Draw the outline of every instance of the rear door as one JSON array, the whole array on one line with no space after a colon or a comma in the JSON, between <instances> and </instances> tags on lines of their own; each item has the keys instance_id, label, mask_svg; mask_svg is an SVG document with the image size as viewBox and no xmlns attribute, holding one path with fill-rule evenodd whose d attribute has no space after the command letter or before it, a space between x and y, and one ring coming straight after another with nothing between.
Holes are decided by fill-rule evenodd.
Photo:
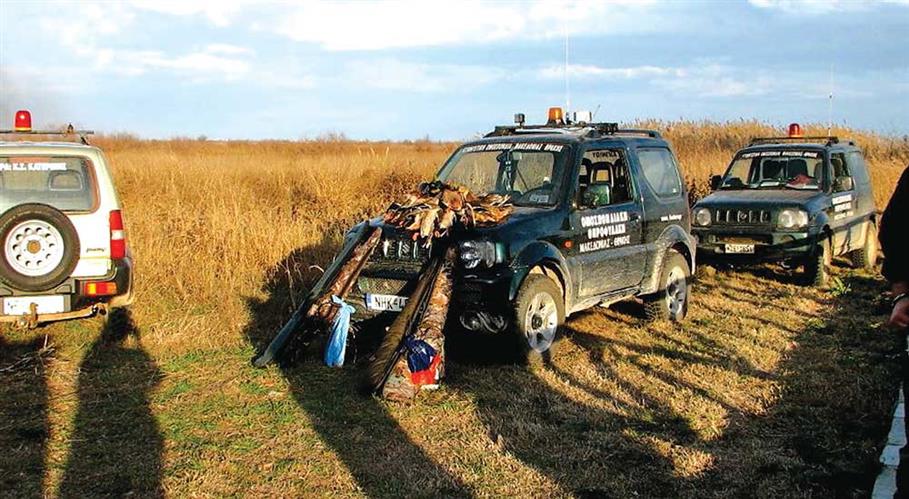
<instances>
[{"instance_id":1,"label":"rear door","mask_svg":"<svg viewBox=\"0 0 909 499\"><path fill-rule=\"evenodd\" d=\"M103 194L102 187L112 190L103 167L99 170L96 159L78 154L28 154L14 153L0 156L0 213L20 204L35 203L48 205L64 213L70 220L75 228L80 247L79 260L73 274L78 277L87 276L99 276L107 274L111 267L109 247L110 232L108 222L109 204L117 200ZM104 187L99 180L99 173L104 176Z\"/></svg>"},{"instance_id":2,"label":"rear door","mask_svg":"<svg viewBox=\"0 0 909 499\"><path fill-rule=\"evenodd\" d=\"M571 236L574 248L573 255L575 266L580 272L579 295L583 297L611 292L638 285L642 279L645 256L641 246L641 221L643 213L637 191L627 163L627 153L623 148L593 148L584 154L576 184L577 200L570 216Z\"/></svg>"},{"instance_id":3,"label":"rear door","mask_svg":"<svg viewBox=\"0 0 909 499\"><path fill-rule=\"evenodd\" d=\"M847 156L842 150L830 153L830 169L832 176L832 189L831 204L827 211L833 232L833 249L835 255L846 253L856 246L861 239L862 233L861 218L859 214L859 193L857 189L857 180L853 177ZM853 185L847 185L846 180Z\"/></svg>"},{"instance_id":4,"label":"rear door","mask_svg":"<svg viewBox=\"0 0 909 499\"><path fill-rule=\"evenodd\" d=\"M641 246L647 255L647 262L657 262L657 251L663 251L656 243L665 230L671 225L679 226L689 233L690 227L688 199L684 184L682 182L679 165L671 150L664 146L640 146L635 149L635 156L639 170L647 189L641 189L641 194L647 207L643 223L643 240L647 242ZM646 267L652 268L652 263Z\"/></svg>"}]
</instances>

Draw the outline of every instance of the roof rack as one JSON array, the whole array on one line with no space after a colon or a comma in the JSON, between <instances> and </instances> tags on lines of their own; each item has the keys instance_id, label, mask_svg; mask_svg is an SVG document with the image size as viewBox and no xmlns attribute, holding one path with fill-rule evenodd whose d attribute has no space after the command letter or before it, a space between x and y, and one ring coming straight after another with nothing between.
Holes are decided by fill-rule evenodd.
<instances>
[{"instance_id":1,"label":"roof rack","mask_svg":"<svg viewBox=\"0 0 909 499\"><path fill-rule=\"evenodd\" d=\"M9 134L16 135L47 135L78 136L82 144L89 145L86 135L93 135L95 131L89 130L76 130L70 123L65 130L29 130L25 131L21 130L0 130L0 135L5 135Z\"/></svg>"},{"instance_id":2,"label":"roof rack","mask_svg":"<svg viewBox=\"0 0 909 499\"><path fill-rule=\"evenodd\" d=\"M483 137L493 137L523 134L570 134L594 138L606 135L636 135L654 138L661 138L660 133L654 130L638 129L625 129L619 128L617 123L600 122L602 123L573 123L565 125L508 125L496 126L492 132L488 133Z\"/></svg>"},{"instance_id":3,"label":"roof rack","mask_svg":"<svg viewBox=\"0 0 909 499\"><path fill-rule=\"evenodd\" d=\"M825 142L827 145L840 143L838 136L811 136L797 137L787 136L785 137L755 137L751 139L749 146L763 144L767 144L783 142Z\"/></svg>"}]
</instances>

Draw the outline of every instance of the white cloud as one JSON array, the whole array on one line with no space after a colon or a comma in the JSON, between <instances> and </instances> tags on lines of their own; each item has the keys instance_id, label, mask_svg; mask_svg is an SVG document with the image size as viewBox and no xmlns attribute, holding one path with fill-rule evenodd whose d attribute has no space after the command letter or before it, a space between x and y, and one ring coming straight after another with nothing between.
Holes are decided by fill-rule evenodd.
<instances>
[{"instance_id":1,"label":"white cloud","mask_svg":"<svg viewBox=\"0 0 909 499\"><path fill-rule=\"evenodd\" d=\"M396 90L422 92L434 92L468 90L494 82L504 77L506 73L502 70L494 67L466 65L432 64L407 62L394 59L372 59L348 63L338 79L340 84L355 82L358 87L366 87L387 90Z\"/></svg>"},{"instance_id":2,"label":"white cloud","mask_svg":"<svg viewBox=\"0 0 909 499\"><path fill-rule=\"evenodd\" d=\"M216 43L214 44L210 44L205 47L205 51L212 54L233 55L254 55L255 51L249 48L235 45Z\"/></svg>"},{"instance_id":3,"label":"white cloud","mask_svg":"<svg viewBox=\"0 0 909 499\"><path fill-rule=\"evenodd\" d=\"M272 31L297 41L317 44L327 50L374 50L493 42L510 39L535 39L594 33L653 32L666 24L657 9L651 10L651 1L632 1L598 2L582 1L560 2L544 0L517 3L473 0L460 2L430 2L414 0L389 0L382 2L307 2L291 7L277 19L256 23L256 29ZM643 13L647 13L647 22L641 22Z\"/></svg>"},{"instance_id":4,"label":"white cloud","mask_svg":"<svg viewBox=\"0 0 909 499\"><path fill-rule=\"evenodd\" d=\"M648 66L612 67L578 64L569 65L568 74L573 81L588 82L595 81L612 82L626 80L639 80L660 90L695 97L727 98L776 95L804 99L815 99L826 98L829 92L829 75L814 71L792 70L746 66L735 66L709 61L698 61L693 64L675 67ZM859 98L871 96L857 81L844 81L837 87L836 94L841 97ZM562 80L565 76L565 68L561 65L548 65L533 71L537 78L545 80Z\"/></svg>"},{"instance_id":5,"label":"white cloud","mask_svg":"<svg viewBox=\"0 0 909 499\"><path fill-rule=\"evenodd\" d=\"M716 64L704 64L679 68L672 77L663 77L655 79L653 83L659 87L669 91L701 97L740 97L765 95L772 92L781 81L786 79L775 72L761 70L760 68L747 67L743 68Z\"/></svg>"},{"instance_id":6,"label":"white cloud","mask_svg":"<svg viewBox=\"0 0 909 499\"><path fill-rule=\"evenodd\" d=\"M874 5L874 2L867 0L749 0L750 4L758 8L779 10L791 14L823 14L840 11L852 11L865 9Z\"/></svg>"},{"instance_id":7,"label":"white cloud","mask_svg":"<svg viewBox=\"0 0 909 499\"><path fill-rule=\"evenodd\" d=\"M106 71L124 76L139 76L155 70L167 70L189 78L193 81L206 81L214 79L235 80L248 73L251 67L250 60L255 54L251 49L231 44L211 43L199 49L177 54L169 54L157 49L110 48L109 43L119 35L135 27L137 15L133 7L123 4L99 4L87 3L63 14L44 18L38 23L45 36L56 38L78 57L91 63L81 71L88 72ZM163 8L177 4L163 3Z\"/></svg>"},{"instance_id":8,"label":"white cloud","mask_svg":"<svg viewBox=\"0 0 909 499\"><path fill-rule=\"evenodd\" d=\"M138 9L174 16L202 16L215 26L224 27L231 25L244 9L251 5L251 1L246 0L133 0L129 4Z\"/></svg>"},{"instance_id":9,"label":"white cloud","mask_svg":"<svg viewBox=\"0 0 909 499\"><path fill-rule=\"evenodd\" d=\"M568 64L568 74L573 79L592 79L592 78L609 80L632 79L651 77L677 75L682 71L676 68L651 66L615 67L603 67L594 65ZM565 65L552 65L541 68L537 73L541 79L561 80L565 77Z\"/></svg>"}]
</instances>

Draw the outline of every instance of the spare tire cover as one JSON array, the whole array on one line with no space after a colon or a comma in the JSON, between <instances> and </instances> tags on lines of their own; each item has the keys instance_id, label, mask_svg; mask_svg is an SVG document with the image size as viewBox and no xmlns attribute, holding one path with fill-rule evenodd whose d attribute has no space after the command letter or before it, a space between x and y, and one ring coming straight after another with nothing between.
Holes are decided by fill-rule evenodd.
<instances>
[{"instance_id":1,"label":"spare tire cover","mask_svg":"<svg viewBox=\"0 0 909 499\"><path fill-rule=\"evenodd\" d=\"M64 213L50 206L43 204L31 203L17 206L0 215L0 282L21 291L44 291L60 284L71 275L78 261L80 253L80 246L77 233L72 223Z\"/></svg>"}]
</instances>

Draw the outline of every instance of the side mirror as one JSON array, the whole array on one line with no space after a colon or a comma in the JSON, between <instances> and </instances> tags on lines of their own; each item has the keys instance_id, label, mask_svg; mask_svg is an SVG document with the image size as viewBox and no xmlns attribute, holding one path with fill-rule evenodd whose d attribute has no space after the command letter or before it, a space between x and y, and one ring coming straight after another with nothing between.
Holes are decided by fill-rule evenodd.
<instances>
[{"instance_id":1,"label":"side mirror","mask_svg":"<svg viewBox=\"0 0 909 499\"><path fill-rule=\"evenodd\" d=\"M593 184L586 188L582 196L582 205L588 208L595 208L609 205L611 202L611 186L608 184Z\"/></svg>"},{"instance_id":2,"label":"side mirror","mask_svg":"<svg viewBox=\"0 0 909 499\"><path fill-rule=\"evenodd\" d=\"M843 176L835 178L834 186L834 190L839 192L844 191L848 191L853 190L854 186L854 182L852 177Z\"/></svg>"},{"instance_id":3,"label":"side mirror","mask_svg":"<svg viewBox=\"0 0 909 499\"><path fill-rule=\"evenodd\" d=\"M718 189L722 183L723 177L720 175L713 175L710 179L710 188L712 191Z\"/></svg>"}]
</instances>

